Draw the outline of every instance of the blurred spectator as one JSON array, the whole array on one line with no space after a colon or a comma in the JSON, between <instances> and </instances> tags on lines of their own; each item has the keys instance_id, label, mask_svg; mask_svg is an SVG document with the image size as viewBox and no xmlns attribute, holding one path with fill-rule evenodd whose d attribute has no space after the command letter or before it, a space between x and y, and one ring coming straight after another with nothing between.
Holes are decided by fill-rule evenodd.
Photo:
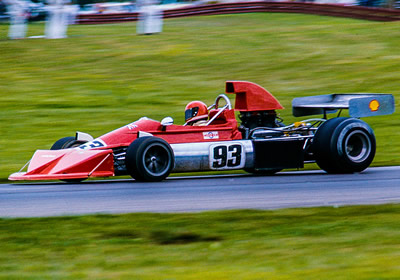
<instances>
[{"instance_id":1,"label":"blurred spectator","mask_svg":"<svg viewBox=\"0 0 400 280\"><path fill-rule=\"evenodd\" d=\"M66 35L69 22L71 19L71 13L75 13L74 18L77 11L76 9L71 9L70 5L66 5L68 0L49 0L49 4L47 7L48 15L45 28L45 34L46 38L50 39L54 39L65 38L68 36Z\"/></svg>"},{"instance_id":2,"label":"blurred spectator","mask_svg":"<svg viewBox=\"0 0 400 280\"><path fill-rule=\"evenodd\" d=\"M156 4L155 0L141 0L139 6L139 19L137 25L137 33L140 34L147 34L147 35L155 33L159 33L162 31L163 19L163 15L162 11Z\"/></svg>"},{"instance_id":3,"label":"blurred spectator","mask_svg":"<svg viewBox=\"0 0 400 280\"><path fill-rule=\"evenodd\" d=\"M7 12L10 17L10 24L8 36L11 39L20 39L25 38L27 30L27 20L29 16L29 11L30 1L16 0L3 0L7 7Z\"/></svg>"}]
</instances>

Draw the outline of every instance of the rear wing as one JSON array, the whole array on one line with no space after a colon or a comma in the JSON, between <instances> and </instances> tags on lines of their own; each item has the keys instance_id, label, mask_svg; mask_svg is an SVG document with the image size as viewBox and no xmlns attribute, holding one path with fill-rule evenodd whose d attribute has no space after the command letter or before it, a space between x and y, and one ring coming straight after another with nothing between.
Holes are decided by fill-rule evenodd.
<instances>
[{"instance_id":1,"label":"rear wing","mask_svg":"<svg viewBox=\"0 0 400 280\"><path fill-rule=\"evenodd\" d=\"M356 93L350 94L334 94L315 96L295 98L292 102L292 107L293 115L297 117L304 116L321 114L325 117L327 113L333 113L343 109L349 109L349 115L356 118L392 114L395 110L394 99L393 95L389 94Z\"/></svg>"}]
</instances>

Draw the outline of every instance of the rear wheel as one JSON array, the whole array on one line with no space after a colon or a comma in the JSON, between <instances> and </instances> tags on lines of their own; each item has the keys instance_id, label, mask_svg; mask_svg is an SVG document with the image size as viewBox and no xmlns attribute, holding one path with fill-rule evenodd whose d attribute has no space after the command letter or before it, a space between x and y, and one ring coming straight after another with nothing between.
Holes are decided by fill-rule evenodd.
<instances>
[{"instance_id":1,"label":"rear wheel","mask_svg":"<svg viewBox=\"0 0 400 280\"><path fill-rule=\"evenodd\" d=\"M174 154L169 144L165 140L155 137L142 137L137 139L131 143L126 152L126 156L125 161L128 173L135 179L139 181L160 181L165 179L170 173L174 166Z\"/></svg>"},{"instance_id":2,"label":"rear wheel","mask_svg":"<svg viewBox=\"0 0 400 280\"><path fill-rule=\"evenodd\" d=\"M373 160L376 148L376 141L373 131L368 124L358 119L341 117L328 120L317 130L313 140L313 149L316 161L319 167L329 173L346 173L361 172L369 166Z\"/></svg>"}]
</instances>

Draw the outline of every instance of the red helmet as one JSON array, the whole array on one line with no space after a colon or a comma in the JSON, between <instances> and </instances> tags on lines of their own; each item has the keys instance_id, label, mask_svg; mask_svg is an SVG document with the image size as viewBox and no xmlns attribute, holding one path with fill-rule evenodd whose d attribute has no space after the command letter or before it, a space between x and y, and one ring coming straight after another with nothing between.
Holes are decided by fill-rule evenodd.
<instances>
[{"instance_id":1,"label":"red helmet","mask_svg":"<svg viewBox=\"0 0 400 280\"><path fill-rule=\"evenodd\" d=\"M188 103L185 109L185 120L186 122L191 121L195 121L208 118L208 110L206 104L200 101L193 101L189 103Z\"/></svg>"}]
</instances>

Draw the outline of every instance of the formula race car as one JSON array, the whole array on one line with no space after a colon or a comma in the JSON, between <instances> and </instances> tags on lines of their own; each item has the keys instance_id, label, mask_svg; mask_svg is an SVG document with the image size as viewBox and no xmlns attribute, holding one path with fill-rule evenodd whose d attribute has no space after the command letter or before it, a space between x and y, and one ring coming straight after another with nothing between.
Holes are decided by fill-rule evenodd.
<instances>
[{"instance_id":1,"label":"formula race car","mask_svg":"<svg viewBox=\"0 0 400 280\"><path fill-rule=\"evenodd\" d=\"M320 168L329 173L344 173L361 172L370 165L375 155L376 143L374 133L370 126L358 118L388 114L394 113L394 97L389 94L333 94L309 97L295 98L292 103L293 113L296 117L321 114L322 118L312 118L284 126L275 111L284 108L267 90L256 84L244 81L226 81L226 93L236 95L234 110L228 97L224 94L219 95L213 104L202 113L203 123L199 125L192 125L189 121L183 125L173 125L173 118L167 117L160 122L145 117L106 134L95 139L87 133L77 132L75 137L65 137L55 142L50 150L37 150L24 173L25 166L17 173L10 175L9 180L47 180L80 181L92 177L104 177L122 175L130 175L138 181L162 181L172 172L183 172L244 169L249 172L263 174L273 174L287 168L303 168L305 163L316 162ZM195 106L187 109L186 113L189 120L194 120L199 117L201 108ZM326 114L340 111L348 108L350 117L335 117L328 120ZM235 117L235 111L239 111L240 126Z\"/></svg>"}]
</instances>

